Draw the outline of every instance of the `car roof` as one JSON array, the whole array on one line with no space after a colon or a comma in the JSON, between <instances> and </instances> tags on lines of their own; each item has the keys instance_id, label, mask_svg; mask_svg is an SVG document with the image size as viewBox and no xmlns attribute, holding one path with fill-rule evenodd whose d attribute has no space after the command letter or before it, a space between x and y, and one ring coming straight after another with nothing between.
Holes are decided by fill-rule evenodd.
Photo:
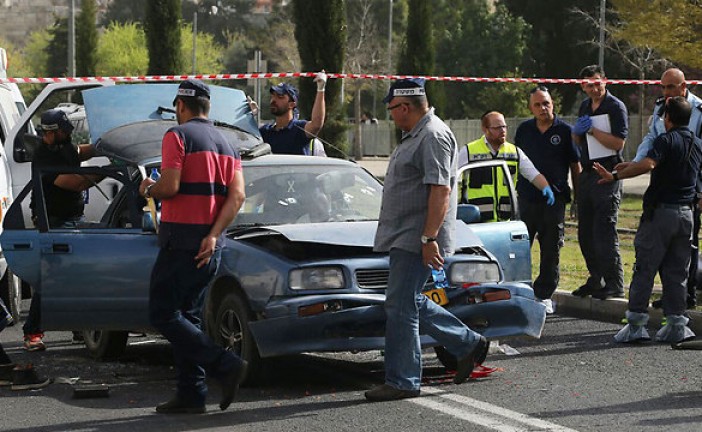
<instances>
[{"instance_id":1,"label":"car roof","mask_svg":"<svg viewBox=\"0 0 702 432\"><path fill-rule=\"evenodd\" d=\"M313 166L314 165L337 166L350 166L361 167L357 164L355 162L342 159L326 157L295 155L279 155L270 154L243 161L244 165L253 167L258 166L280 166L303 165Z\"/></svg>"}]
</instances>

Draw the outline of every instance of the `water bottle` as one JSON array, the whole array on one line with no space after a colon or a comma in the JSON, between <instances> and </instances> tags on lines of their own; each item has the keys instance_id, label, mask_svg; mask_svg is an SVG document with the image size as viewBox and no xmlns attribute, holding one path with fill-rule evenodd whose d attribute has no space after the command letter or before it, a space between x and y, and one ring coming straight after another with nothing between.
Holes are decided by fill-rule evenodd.
<instances>
[{"instance_id":1,"label":"water bottle","mask_svg":"<svg viewBox=\"0 0 702 432\"><path fill-rule=\"evenodd\" d=\"M447 277L444 268L442 267L437 270L432 267L431 270L432 277L434 284L435 289L445 289L449 287Z\"/></svg>"}]
</instances>

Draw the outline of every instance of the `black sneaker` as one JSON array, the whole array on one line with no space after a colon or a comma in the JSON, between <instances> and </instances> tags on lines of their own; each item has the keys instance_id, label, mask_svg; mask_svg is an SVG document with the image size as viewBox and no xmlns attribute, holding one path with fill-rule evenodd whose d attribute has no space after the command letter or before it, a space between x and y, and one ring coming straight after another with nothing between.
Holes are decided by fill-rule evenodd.
<instances>
[{"instance_id":1,"label":"black sneaker","mask_svg":"<svg viewBox=\"0 0 702 432\"><path fill-rule=\"evenodd\" d=\"M73 331L72 334L72 339L71 343L74 344L84 344L85 340L82 332L77 331Z\"/></svg>"},{"instance_id":2,"label":"black sneaker","mask_svg":"<svg viewBox=\"0 0 702 432\"><path fill-rule=\"evenodd\" d=\"M181 400L176 396L176 397L167 402L161 404L156 407L156 412L162 414L201 414L205 413L206 409L205 404L199 405L193 405L185 402Z\"/></svg>"},{"instance_id":3,"label":"black sneaker","mask_svg":"<svg viewBox=\"0 0 702 432\"><path fill-rule=\"evenodd\" d=\"M370 401L374 402L398 400L402 399L418 397L420 394L420 390L406 390L398 389L387 384L383 384L374 387L364 393L365 398Z\"/></svg>"},{"instance_id":4,"label":"black sneaker","mask_svg":"<svg viewBox=\"0 0 702 432\"><path fill-rule=\"evenodd\" d=\"M11 390L33 390L40 389L49 385L53 381L49 378L39 377L34 369L32 364L28 364L26 365L17 365L13 370L13 378Z\"/></svg>"},{"instance_id":5,"label":"black sneaker","mask_svg":"<svg viewBox=\"0 0 702 432\"><path fill-rule=\"evenodd\" d=\"M591 295L593 291L592 287L586 284L581 286L572 292L572 295L579 297L584 298Z\"/></svg>"},{"instance_id":6,"label":"black sneaker","mask_svg":"<svg viewBox=\"0 0 702 432\"><path fill-rule=\"evenodd\" d=\"M0 386L8 386L12 385L13 375L13 369L15 368L15 364L4 364L0 366Z\"/></svg>"},{"instance_id":7,"label":"black sneaker","mask_svg":"<svg viewBox=\"0 0 702 432\"><path fill-rule=\"evenodd\" d=\"M457 359L457 370L453 380L455 384L460 384L470 377L470 375L475 367L483 363L487 355L489 347L489 343L485 337L480 336L478 343L474 349L467 355L461 358Z\"/></svg>"},{"instance_id":8,"label":"black sneaker","mask_svg":"<svg viewBox=\"0 0 702 432\"><path fill-rule=\"evenodd\" d=\"M245 379L247 374L248 364L245 360L241 360L241 364L233 368L234 369L221 380L222 390L222 397L219 406L221 410L226 410L236 397L241 384Z\"/></svg>"},{"instance_id":9,"label":"black sneaker","mask_svg":"<svg viewBox=\"0 0 702 432\"><path fill-rule=\"evenodd\" d=\"M593 298L601 300L605 300L609 298L621 298L625 297L624 291L619 291L615 289L611 289L606 287L600 290L595 291L591 294Z\"/></svg>"}]
</instances>

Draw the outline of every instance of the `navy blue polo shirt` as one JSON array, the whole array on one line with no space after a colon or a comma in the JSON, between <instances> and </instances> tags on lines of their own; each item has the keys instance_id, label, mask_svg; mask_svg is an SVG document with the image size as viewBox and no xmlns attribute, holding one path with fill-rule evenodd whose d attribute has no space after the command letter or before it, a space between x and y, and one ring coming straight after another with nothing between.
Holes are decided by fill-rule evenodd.
<instances>
[{"instance_id":1,"label":"navy blue polo shirt","mask_svg":"<svg viewBox=\"0 0 702 432\"><path fill-rule=\"evenodd\" d=\"M579 162L579 150L572 138L572 133L570 125L555 117L552 126L543 133L537 127L536 119L532 119L522 122L517 129L515 136L515 145L519 147L533 163L540 173L545 176L552 188L554 194L563 196L568 202L570 197L570 189L568 185L568 177L570 164ZM541 191L539 190L525 178L520 175L517 185L518 196L531 200L543 200Z\"/></svg>"},{"instance_id":2,"label":"navy blue polo shirt","mask_svg":"<svg viewBox=\"0 0 702 432\"><path fill-rule=\"evenodd\" d=\"M308 154L308 150L310 139L306 135L304 130L307 120L293 120L285 127L278 130L275 129L275 123L266 124L259 128L264 142L270 144L272 153L277 154L304 155Z\"/></svg>"},{"instance_id":3,"label":"navy blue polo shirt","mask_svg":"<svg viewBox=\"0 0 702 432\"><path fill-rule=\"evenodd\" d=\"M592 111L592 101L589 97L582 102L578 112L578 116L588 115L593 116L607 114L609 118L611 130L611 134L622 139L626 139L628 135L628 112L623 102L614 96L607 90L604 99L596 110ZM581 149L581 158L584 168L591 168L592 162L589 157L585 135L581 135L582 140ZM621 162L621 151L614 158Z\"/></svg>"},{"instance_id":4,"label":"navy blue polo shirt","mask_svg":"<svg viewBox=\"0 0 702 432\"><path fill-rule=\"evenodd\" d=\"M658 203L675 204L691 204L696 196L696 183L700 167L702 163L702 142L686 127L678 127L658 136L654 141L651 149L646 156L656 161L656 166L651 173L650 184L645 193L643 199L644 206L653 206Z\"/></svg>"}]
</instances>

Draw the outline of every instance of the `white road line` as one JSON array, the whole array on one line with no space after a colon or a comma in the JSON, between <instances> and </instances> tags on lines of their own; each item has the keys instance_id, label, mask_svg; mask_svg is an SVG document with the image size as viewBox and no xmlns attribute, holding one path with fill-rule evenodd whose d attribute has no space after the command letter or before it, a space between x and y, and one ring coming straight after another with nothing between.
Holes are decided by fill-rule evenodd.
<instances>
[{"instance_id":1,"label":"white road line","mask_svg":"<svg viewBox=\"0 0 702 432\"><path fill-rule=\"evenodd\" d=\"M428 398L409 399L409 401L450 415L455 417L499 431L528 431L537 428L544 431L561 432L577 432L579 431L517 412L468 397L433 388L424 387L421 391L425 394L436 396L491 415L466 411L449 406ZM505 420L522 424L526 427L513 426Z\"/></svg>"}]
</instances>

